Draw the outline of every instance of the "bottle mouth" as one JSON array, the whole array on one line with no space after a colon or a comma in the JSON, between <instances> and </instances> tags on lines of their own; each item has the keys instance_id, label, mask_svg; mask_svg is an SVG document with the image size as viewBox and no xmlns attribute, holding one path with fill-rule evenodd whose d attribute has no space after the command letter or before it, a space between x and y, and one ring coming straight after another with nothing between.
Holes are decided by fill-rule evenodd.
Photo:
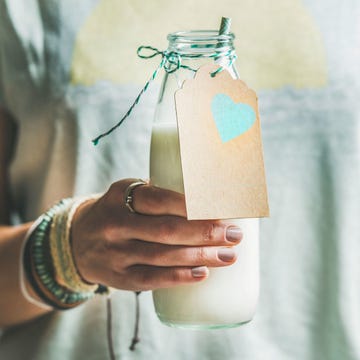
<instances>
[{"instance_id":1,"label":"bottle mouth","mask_svg":"<svg viewBox=\"0 0 360 360\"><path fill-rule=\"evenodd\" d=\"M167 39L171 42L182 42L187 43L198 42L202 42L217 41L215 42L231 41L235 38L234 34L231 32L227 34L222 34L220 35L218 30L192 30L188 31L181 31L175 32L168 34Z\"/></svg>"},{"instance_id":2,"label":"bottle mouth","mask_svg":"<svg viewBox=\"0 0 360 360\"><path fill-rule=\"evenodd\" d=\"M230 51L234 49L233 45L233 41L235 37L233 33L223 34L219 34L219 30L193 30L189 31L181 31L170 33L167 37L169 44L169 51L173 51L183 55L194 54L209 56L215 52L221 54L221 53Z\"/></svg>"}]
</instances>

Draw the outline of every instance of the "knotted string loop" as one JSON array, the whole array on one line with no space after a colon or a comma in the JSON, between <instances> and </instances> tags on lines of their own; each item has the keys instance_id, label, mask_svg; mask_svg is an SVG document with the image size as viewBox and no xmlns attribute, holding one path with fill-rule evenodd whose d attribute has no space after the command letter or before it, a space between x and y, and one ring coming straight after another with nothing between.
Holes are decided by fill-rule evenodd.
<instances>
[{"instance_id":1,"label":"knotted string loop","mask_svg":"<svg viewBox=\"0 0 360 360\"><path fill-rule=\"evenodd\" d=\"M164 69L168 74L173 73L181 68L190 69L189 67L181 64L182 59L180 54L176 52L172 51L161 51L156 48L149 46L140 46L137 50L137 54L140 58L145 59L149 59L159 55L161 55L162 59L159 67ZM144 54L144 50L149 50L148 54ZM192 69L191 69L191 70L196 71Z\"/></svg>"}]
</instances>

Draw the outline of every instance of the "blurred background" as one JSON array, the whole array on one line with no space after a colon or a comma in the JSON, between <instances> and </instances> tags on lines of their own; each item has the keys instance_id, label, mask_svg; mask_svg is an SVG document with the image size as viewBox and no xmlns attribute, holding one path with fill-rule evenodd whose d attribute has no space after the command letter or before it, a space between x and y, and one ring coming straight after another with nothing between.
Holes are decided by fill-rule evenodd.
<instances>
[{"instance_id":1,"label":"blurred background","mask_svg":"<svg viewBox=\"0 0 360 360\"><path fill-rule=\"evenodd\" d=\"M136 49L141 45L151 45L162 50L167 47L166 35L171 32L182 30L201 29L218 29L221 16L232 17L232 30L236 36L235 44L239 58L238 67L244 80L257 89L271 89L291 84L297 87L319 87L327 82L327 69L325 44L319 28L320 24L316 23L308 7L300 0L278 0L274 2L267 0L252 1L248 0L197 1L185 0L180 2L160 0L155 1L101 0L93 8L82 7L81 2L77 3L77 11L85 11L87 15L82 24L76 39L72 62L72 82L76 84L92 84L101 79L117 82L144 82L159 62L159 58L146 61L137 58ZM313 4L311 9L317 12L317 5Z\"/></svg>"}]
</instances>

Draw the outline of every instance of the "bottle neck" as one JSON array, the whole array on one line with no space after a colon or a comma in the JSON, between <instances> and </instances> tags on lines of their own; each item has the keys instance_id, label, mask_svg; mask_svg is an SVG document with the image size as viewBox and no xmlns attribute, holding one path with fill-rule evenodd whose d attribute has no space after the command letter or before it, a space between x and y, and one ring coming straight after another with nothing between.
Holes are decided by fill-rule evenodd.
<instances>
[{"instance_id":1,"label":"bottle neck","mask_svg":"<svg viewBox=\"0 0 360 360\"><path fill-rule=\"evenodd\" d=\"M168 34L169 46L166 53L173 55L174 60L172 64L176 64L179 59L182 66L174 66L175 71L171 72L165 71L159 95L158 103L155 114L155 122L158 124L176 124L176 117L174 99L174 94L178 89L182 87L183 82L193 78L199 67L207 63L212 62L220 66L229 71L230 75L234 78L238 78L238 74L233 62L235 56L235 52L233 44L234 35L232 33L224 35L219 35L217 31L190 31L186 32L180 32Z\"/></svg>"},{"instance_id":2,"label":"bottle neck","mask_svg":"<svg viewBox=\"0 0 360 360\"><path fill-rule=\"evenodd\" d=\"M181 62L181 67L180 71L176 71L178 79L182 81L188 78L192 78L200 66L212 62L228 70L233 78L238 78L238 74L236 68L233 64L236 57L233 41L235 37L233 33L219 35L218 30L194 30L190 31L183 31L172 33L168 35L169 45L167 51L174 59L173 63ZM189 73L189 69L191 74L184 74L184 72ZM177 67L172 64L173 68ZM182 70L187 69L186 72Z\"/></svg>"}]
</instances>

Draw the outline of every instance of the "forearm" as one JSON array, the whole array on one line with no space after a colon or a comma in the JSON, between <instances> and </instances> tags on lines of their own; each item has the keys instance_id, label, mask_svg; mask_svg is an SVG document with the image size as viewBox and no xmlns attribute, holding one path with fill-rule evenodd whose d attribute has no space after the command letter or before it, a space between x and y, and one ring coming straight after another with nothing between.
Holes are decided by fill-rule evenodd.
<instances>
[{"instance_id":1,"label":"forearm","mask_svg":"<svg viewBox=\"0 0 360 360\"><path fill-rule=\"evenodd\" d=\"M0 327L6 327L22 323L40 316L50 311L32 304L25 299L21 291L20 282L19 268L21 248L26 233L32 224L28 223L17 226L0 226L0 287L2 296L0 298ZM30 289L28 283L26 288Z\"/></svg>"}]
</instances>

